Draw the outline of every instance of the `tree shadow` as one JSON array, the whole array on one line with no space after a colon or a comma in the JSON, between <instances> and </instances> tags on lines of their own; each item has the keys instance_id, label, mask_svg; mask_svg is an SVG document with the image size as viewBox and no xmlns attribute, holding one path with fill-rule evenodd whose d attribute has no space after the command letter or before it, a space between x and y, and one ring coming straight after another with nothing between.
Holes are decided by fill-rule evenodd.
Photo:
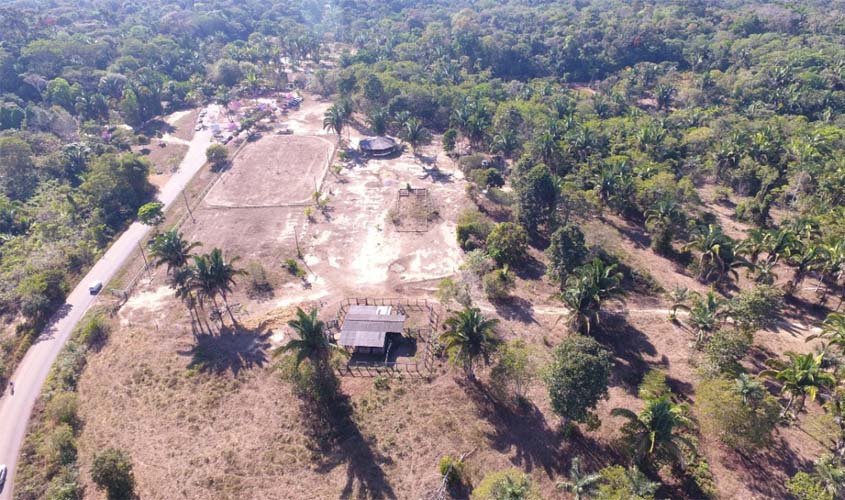
<instances>
[{"instance_id":1,"label":"tree shadow","mask_svg":"<svg viewBox=\"0 0 845 500\"><path fill-rule=\"evenodd\" d=\"M55 311L48 321L47 324L42 327L37 324L33 326L36 330L40 329L42 333L36 335L32 343L36 344L40 342L52 339L57 332L57 324L70 313L73 307L72 304L64 303Z\"/></svg>"},{"instance_id":2,"label":"tree shadow","mask_svg":"<svg viewBox=\"0 0 845 500\"><path fill-rule=\"evenodd\" d=\"M482 384L463 381L458 382L476 406L481 417L488 421L494 428L493 432L488 432L485 436L492 448L499 452L509 454L511 463L530 474L536 466L542 468L549 478L562 472L563 456L560 450L561 438L560 434L550 426L537 406L530 402L515 408L498 401Z\"/></svg>"},{"instance_id":3,"label":"tree shadow","mask_svg":"<svg viewBox=\"0 0 845 500\"><path fill-rule=\"evenodd\" d=\"M155 137L161 135L174 133L177 129L162 119L156 118L157 119L152 119L145 123L139 128L138 133L151 137Z\"/></svg>"},{"instance_id":4,"label":"tree shadow","mask_svg":"<svg viewBox=\"0 0 845 500\"><path fill-rule=\"evenodd\" d=\"M612 375L612 383L624 387L630 394L637 394L639 384L647 371L651 368L651 364L643 359L643 355L656 356L658 352L645 334L630 324L624 316L607 314L603 318L600 328L596 329L593 335L597 340L610 349L615 358L614 368Z\"/></svg>"},{"instance_id":5,"label":"tree shadow","mask_svg":"<svg viewBox=\"0 0 845 500\"><path fill-rule=\"evenodd\" d=\"M524 260L512 268L518 277L525 280L540 280L545 274L546 270L546 266L541 262L530 254L526 253L524 256Z\"/></svg>"},{"instance_id":6,"label":"tree shadow","mask_svg":"<svg viewBox=\"0 0 845 500\"><path fill-rule=\"evenodd\" d=\"M738 451L728 453L722 463L727 469L740 472L743 483L752 491L758 494L763 498L790 498L784 481L773 480L772 471L779 470L789 477L802 470L810 470L812 463L801 458L782 437L778 437L767 449L756 451L750 457Z\"/></svg>"},{"instance_id":7,"label":"tree shadow","mask_svg":"<svg viewBox=\"0 0 845 500\"><path fill-rule=\"evenodd\" d=\"M536 323L533 313L533 306L530 301L520 297L512 296L506 299L491 301L498 315L508 320L512 320L527 324L532 323Z\"/></svg>"},{"instance_id":8,"label":"tree shadow","mask_svg":"<svg viewBox=\"0 0 845 500\"><path fill-rule=\"evenodd\" d=\"M625 238L632 242L639 249L643 249L650 248L651 242L651 236L642 228L629 223L623 220L621 224L616 222L612 218L608 218L607 223L621 234Z\"/></svg>"},{"instance_id":9,"label":"tree shadow","mask_svg":"<svg viewBox=\"0 0 845 500\"><path fill-rule=\"evenodd\" d=\"M236 328L226 327L220 329L219 335L213 335L202 333L195 336L196 341L189 350L177 352L178 354L192 357L189 368L196 368L203 372L222 374L230 370L235 377L239 374L241 370L264 366L267 361L267 351L271 346L269 339L271 332L265 329L266 325L263 324L253 330L241 330Z\"/></svg>"},{"instance_id":10,"label":"tree shadow","mask_svg":"<svg viewBox=\"0 0 845 500\"><path fill-rule=\"evenodd\" d=\"M352 410L347 396L337 394L326 413L331 431L326 435L318 436L315 441L319 452L323 454L324 460L316 466L316 473L325 474L342 465L346 465L346 482L339 496L341 498L378 499L393 499L397 498L382 468L384 464L389 465L393 463L391 459L375 451L376 445L373 440L364 436L352 417Z\"/></svg>"}]
</instances>

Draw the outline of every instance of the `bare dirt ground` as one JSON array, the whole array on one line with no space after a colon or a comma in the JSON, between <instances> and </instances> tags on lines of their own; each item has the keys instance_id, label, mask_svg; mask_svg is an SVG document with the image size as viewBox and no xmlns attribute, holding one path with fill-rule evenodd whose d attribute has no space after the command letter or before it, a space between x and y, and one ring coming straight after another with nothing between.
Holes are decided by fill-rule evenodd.
<instances>
[{"instance_id":1,"label":"bare dirt ground","mask_svg":"<svg viewBox=\"0 0 845 500\"><path fill-rule=\"evenodd\" d=\"M306 204L311 201L311 195L322 180L334 151L334 142L324 137L302 136L266 135L245 149L235 160L206 198L206 202L209 206L220 207L255 207Z\"/></svg>"},{"instance_id":2,"label":"bare dirt ground","mask_svg":"<svg viewBox=\"0 0 845 500\"><path fill-rule=\"evenodd\" d=\"M602 428L564 441L540 380L528 390L533 405L521 414L496 405L484 391L467 385L447 366L439 364L431 381L391 378L388 389L376 390L372 379L344 377L341 384L355 411L338 447L318 453L304 435L297 400L275 370L270 350L290 337L286 323L296 307L321 307L324 319L330 319L347 296L432 298L440 278L456 272L463 255L455 240L455 219L470 204L461 172L440 151L437 141L419 151L420 157L439 166L439 176L409 153L386 159L349 162L337 175L329 174L320 189L329 199L325 212L314 207L310 221L302 207L219 208L209 201L286 200L309 198L314 186L282 174L267 174L278 168L317 168L326 151L313 142L337 139L322 132L322 113L329 104L309 99L286 119L296 139L250 143L229 171L182 229L188 238L203 242L204 252L216 245L245 262L261 262L275 286L272 296L253 301L240 284L231 299L242 328L212 336L193 336L186 309L166 286L162 269L133 295L115 319L119 326L101 352L91 355L79 386L85 427L79 444L83 471L87 471L93 452L109 445L124 448L132 455L142 499L307 498L420 498L438 486L437 464L442 455L472 453L467 460L469 477L476 483L488 472L516 466L529 474L547 499L559 496L554 483L563 479L573 456L582 455L591 470L623 458L615 441L622 421L609 415L612 407L640 409L636 386L650 367L665 369L671 386L685 401L693 401L698 362L690 332L667 320L668 302L659 294L633 294L608 306L619 313L607 319L601 340L613 350L616 362L609 399L599 405ZM781 428L773 450L748 459L706 441L705 451L723 498L784 498L783 480L818 454L820 445L800 428ZM564 336L566 311L554 297L557 288L542 277L545 256L532 248L529 264L517 270L516 299L494 305L473 292L484 313L501 319L499 331L504 339L522 338L535 349L541 366ZM653 254L645 231L615 216L581 221L588 240L619 256L629 266L649 273L666 291L677 285L703 292L708 290L675 261ZM439 213L425 233L400 232L390 218L400 187L427 188ZM754 363L787 350L805 351L807 329L786 324L780 329L758 332ZM283 260L296 257L298 245L307 271L304 282L283 269ZM704 208L713 211L734 236L745 228L709 202ZM364 131L352 129L347 140L355 145ZM800 308L793 308L797 324L806 319ZM810 404L810 416L821 411Z\"/></svg>"}]
</instances>

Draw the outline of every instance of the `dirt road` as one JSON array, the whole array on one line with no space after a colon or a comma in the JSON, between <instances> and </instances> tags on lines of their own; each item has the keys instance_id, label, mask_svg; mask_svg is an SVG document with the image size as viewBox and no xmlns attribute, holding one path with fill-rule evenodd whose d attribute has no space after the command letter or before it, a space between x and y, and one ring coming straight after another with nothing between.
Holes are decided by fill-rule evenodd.
<instances>
[{"instance_id":1,"label":"dirt road","mask_svg":"<svg viewBox=\"0 0 845 500\"><path fill-rule=\"evenodd\" d=\"M89 283L98 280L105 284L109 282L148 233L149 227L136 222L131 225L111 246L70 294L62 310L29 350L11 378L14 383L14 396L6 386L0 401L0 463L8 466L8 475L5 487L0 495L0 500L11 499L16 464L31 412L53 363L76 325L91 306L95 303L97 296L92 296L88 290ZM211 143L211 132L201 131L196 133L190 142L189 149L176 171L159 193L158 199L167 206L173 203L193 177L205 163L205 150Z\"/></svg>"}]
</instances>

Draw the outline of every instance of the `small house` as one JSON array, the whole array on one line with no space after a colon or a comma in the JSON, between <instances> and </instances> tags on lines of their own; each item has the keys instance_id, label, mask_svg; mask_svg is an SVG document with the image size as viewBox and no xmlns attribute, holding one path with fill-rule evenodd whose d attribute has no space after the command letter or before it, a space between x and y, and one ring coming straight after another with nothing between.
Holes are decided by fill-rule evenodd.
<instances>
[{"instance_id":1,"label":"small house","mask_svg":"<svg viewBox=\"0 0 845 500\"><path fill-rule=\"evenodd\" d=\"M385 354L387 347L388 334L401 335L404 330L405 315L394 313L391 306L351 305L343 320L340 333L339 345L356 353L367 354Z\"/></svg>"}]
</instances>

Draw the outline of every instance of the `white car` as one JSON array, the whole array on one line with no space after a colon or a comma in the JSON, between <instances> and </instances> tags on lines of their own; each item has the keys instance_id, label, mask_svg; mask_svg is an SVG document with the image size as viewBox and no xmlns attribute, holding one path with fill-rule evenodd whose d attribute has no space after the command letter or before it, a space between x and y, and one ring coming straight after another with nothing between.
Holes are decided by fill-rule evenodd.
<instances>
[{"instance_id":1,"label":"white car","mask_svg":"<svg viewBox=\"0 0 845 500\"><path fill-rule=\"evenodd\" d=\"M97 280L98 281L93 281L89 286L89 291L91 295L95 295L97 294L102 290L103 286L102 282Z\"/></svg>"},{"instance_id":2,"label":"white car","mask_svg":"<svg viewBox=\"0 0 845 500\"><path fill-rule=\"evenodd\" d=\"M0 465L0 492L2 492L4 488L7 475L7 466L5 465Z\"/></svg>"}]
</instances>

